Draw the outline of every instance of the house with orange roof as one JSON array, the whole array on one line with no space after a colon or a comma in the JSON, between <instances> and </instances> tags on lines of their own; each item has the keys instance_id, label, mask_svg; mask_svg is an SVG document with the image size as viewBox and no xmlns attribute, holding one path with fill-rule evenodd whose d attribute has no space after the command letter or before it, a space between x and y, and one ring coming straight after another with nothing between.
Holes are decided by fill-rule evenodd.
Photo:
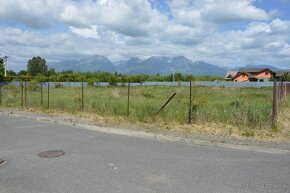
<instances>
[{"instance_id":1,"label":"house with orange roof","mask_svg":"<svg viewBox=\"0 0 290 193\"><path fill-rule=\"evenodd\" d=\"M235 77L237 75L238 71L228 71L224 79L227 81L232 81L233 77Z\"/></svg>"},{"instance_id":2,"label":"house with orange roof","mask_svg":"<svg viewBox=\"0 0 290 193\"><path fill-rule=\"evenodd\" d=\"M276 73L271 70L267 68L241 68L233 77L231 73L232 72L228 72L225 78L225 80L229 80L237 82L258 82L256 81L263 82L268 81L274 77L275 74Z\"/></svg>"}]
</instances>

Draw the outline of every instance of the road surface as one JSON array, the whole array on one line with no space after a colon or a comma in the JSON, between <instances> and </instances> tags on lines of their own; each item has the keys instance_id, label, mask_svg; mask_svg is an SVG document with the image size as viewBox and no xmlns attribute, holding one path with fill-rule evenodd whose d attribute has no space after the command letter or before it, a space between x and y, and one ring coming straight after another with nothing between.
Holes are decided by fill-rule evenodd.
<instances>
[{"instance_id":1,"label":"road surface","mask_svg":"<svg viewBox=\"0 0 290 193\"><path fill-rule=\"evenodd\" d=\"M5 162L0 165L0 193L93 193L97 192L108 193L195 193L249 193L254 192L285 193L290 192L290 154L275 154L196 145L170 141L164 141L148 138L132 137L87 130L71 126L67 126L18 117L13 117L5 115L0 115L0 156ZM55 158L40 158L37 154L47 150L65 150L65 155Z\"/></svg>"}]
</instances>

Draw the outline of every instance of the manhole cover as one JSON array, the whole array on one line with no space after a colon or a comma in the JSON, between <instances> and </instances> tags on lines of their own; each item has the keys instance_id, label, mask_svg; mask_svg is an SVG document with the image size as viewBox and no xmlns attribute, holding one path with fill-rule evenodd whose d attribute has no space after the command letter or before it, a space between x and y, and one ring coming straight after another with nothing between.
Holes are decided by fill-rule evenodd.
<instances>
[{"instance_id":1,"label":"manhole cover","mask_svg":"<svg viewBox=\"0 0 290 193\"><path fill-rule=\"evenodd\" d=\"M4 160L0 159L0 164L4 163Z\"/></svg>"},{"instance_id":2,"label":"manhole cover","mask_svg":"<svg viewBox=\"0 0 290 193\"><path fill-rule=\"evenodd\" d=\"M44 158L54 158L59 157L65 154L65 152L61 150L51 150L43 152L42 152L38 154L39 157Z\"/></svg>"}]
</instances>

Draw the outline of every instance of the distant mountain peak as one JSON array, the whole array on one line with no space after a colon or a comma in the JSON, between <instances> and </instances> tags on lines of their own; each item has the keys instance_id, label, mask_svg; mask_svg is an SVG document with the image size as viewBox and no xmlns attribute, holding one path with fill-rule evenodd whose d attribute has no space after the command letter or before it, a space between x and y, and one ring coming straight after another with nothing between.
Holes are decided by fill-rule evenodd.
<instances>
[{"instance_id":1,"label":"distant mountain peak","mask_svg":"<svg viewBox=\"0 0 290 193\"><path fill-rule=\"evenodd\" d=\"M180 59L191 60L189 59L184 56L175 56L171 58L176 59Z\"/></svg>"},{"instance_id":2,"label":"distant mountain peak","mask_svg":"<svg viewBox=\"0 0 290 193\"><path fill-rule=\"evenodd\" d=\"M98 55L93 55L82 59L77 61L69 61L69 63L64 61L50 65L58 71L69 70L84 72L93 72L97 71L114 72L118 72L124 74L149 74L153 75L157 74L166 75L173 73L177 73L190 74L198 76L211 75L218 76L222 76L226 73L226 69L220 68L216 66L206 63L202 61L194 62L184 56L153 56L143 60L137 57L132 57L127 60L123 60L115 63L115 65L108 59L104 56Z\"/></svg>"},{"instance_id":3,"label":"distant mountain peak","mask_svg":"<svg viewBox=\"0 0 290 193\"><path fill-rule=\"evenodd\" d=\"M57 71L70 70L82 72L94 72L99 71L112 72L116 72L116 68L111 61L106 58L106 57L99 55L95 55L87 57L80 59L82 60L74 61L70 61L70 63L65 62L67 61L62 61L58 63L51 65L51 67L56 69Z\"/></svg>"}]
</instances>

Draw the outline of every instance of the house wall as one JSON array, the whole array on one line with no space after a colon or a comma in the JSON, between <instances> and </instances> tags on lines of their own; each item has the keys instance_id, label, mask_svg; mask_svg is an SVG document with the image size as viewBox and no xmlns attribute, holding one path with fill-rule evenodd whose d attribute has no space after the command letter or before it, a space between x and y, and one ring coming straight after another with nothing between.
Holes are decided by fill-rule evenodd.
<instances>
[{"instance_id":1,"label":"house wall","mask_svg":"<svg viewBox=\"0 0 290 193\"><path fill-rule=\"evenodd\" d=\"M260 78L267 78L268 79L273 77L273 76L272 72L271 72L267 70L265 71L263 71L259 73L254 74L252 73L255 77L259 79ZM268 75L265 73L268 72Z\"/></svg>"},{"instance_id":2,"label":"house wall","mask_svg":"<svg viewBox=\"0 0 290 193\"><path fill-rule=\"evenodd\" d=\"M242 74L240 75L234 79L234 81L239 82L249 82L249 79L247 75Z\"/></svg>"}]
</instances>

